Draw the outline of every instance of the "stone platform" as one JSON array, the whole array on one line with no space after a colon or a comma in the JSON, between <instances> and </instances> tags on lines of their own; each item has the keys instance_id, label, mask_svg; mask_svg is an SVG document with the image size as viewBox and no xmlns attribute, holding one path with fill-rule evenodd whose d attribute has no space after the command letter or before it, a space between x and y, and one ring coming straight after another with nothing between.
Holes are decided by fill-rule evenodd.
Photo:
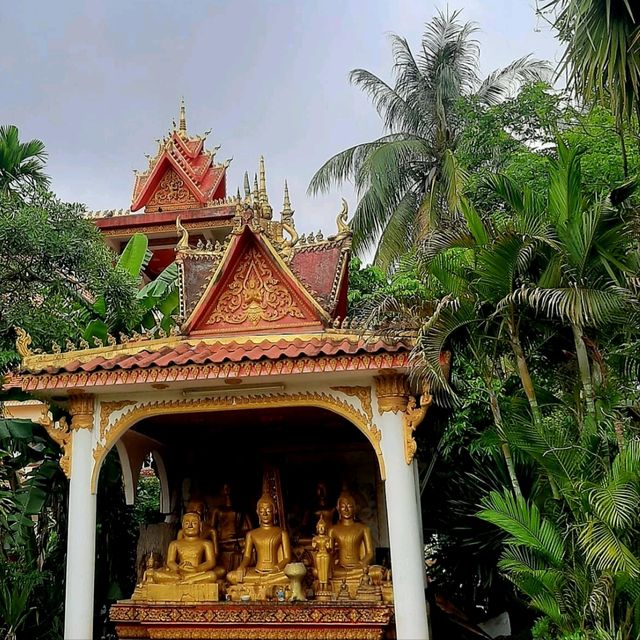
<instances>
[{"instance_id":1,"label":"stone platform","mask_svg":"<svg viewBox=\"0 0 640 640\"><path fill-rule=\"evenodd\" d=\"M119 601L110 608L110 619L116 626L117 635L120 640L126 640L139 638L173 640L189 639L220 640L383 640L392 627L393 607L389 605L354 602L340 602L322 603L318 602L290 603L261 602L251 603L215 602L209 603L173 603L129 601Z\"/></svg>"}]
</instances>

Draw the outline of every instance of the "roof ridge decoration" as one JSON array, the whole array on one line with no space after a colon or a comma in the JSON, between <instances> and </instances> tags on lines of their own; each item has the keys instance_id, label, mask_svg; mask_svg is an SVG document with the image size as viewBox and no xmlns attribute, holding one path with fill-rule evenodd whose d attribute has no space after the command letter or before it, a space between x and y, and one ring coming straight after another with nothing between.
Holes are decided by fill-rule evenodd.
<instances>
[{"instance_id":1,"label":"roof ridge decoration","mask_svg":"<svg viewBox=\"0 0 640 640\"><path fill-rule=\"evenodd\" d=\"M185 103L182 98L180 108L179 125L174 127L168 135L158 140L158 149L155 156L147 156L150 164L145 172L135 172L135 180L131 211L136 211L144 207L146 213L207 207L212 203L226 197L226 170L229 165L230 160L221 164L215 163L215 152L209 152L204 149L204 142L210 131L202 136L190 136L187 131Z\"/></svg>"}]
</instances>

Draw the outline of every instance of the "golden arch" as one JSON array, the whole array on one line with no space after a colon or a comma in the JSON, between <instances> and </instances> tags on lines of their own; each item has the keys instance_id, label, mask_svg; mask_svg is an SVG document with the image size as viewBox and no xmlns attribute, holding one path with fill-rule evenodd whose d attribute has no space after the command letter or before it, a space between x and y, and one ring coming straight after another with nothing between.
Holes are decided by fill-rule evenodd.
<instances>
[{"instance_id":1,"label":"golden arch","mask_svg":"<svg viewBox=\"0 0 640 640\"><path fill-rule=\"evenodd\" d=\"M91 481L91 492L96 493L99 471L104 458L124 432L141 420L154 416L178 413L186 413L263 408L314 407L326 409L344 417L361 431L372 445L377 457L381 479L385 481L386 475L384 461L380 442L382 434L378 427L361 412L349 403L332 395L324 393L297 393L291 394L239 396L229 396L210 398L161 400L136 406L134 401L127 403L134 407L126 412L108 427L110 412L109 403L104 403L101 407L101 411L106 408L109 413L101 417L101 422L104 426L100 432L105 441L97 445L93 452L94 464ZM122 408L123 402L113 404Z\"/></svg>"}]
</instances>

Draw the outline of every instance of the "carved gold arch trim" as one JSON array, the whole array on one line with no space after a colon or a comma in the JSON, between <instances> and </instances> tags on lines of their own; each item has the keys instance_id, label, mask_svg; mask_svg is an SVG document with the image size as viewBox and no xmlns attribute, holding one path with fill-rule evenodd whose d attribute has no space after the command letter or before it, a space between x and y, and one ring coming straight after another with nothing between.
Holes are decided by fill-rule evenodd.
<instances>
[{"instance_id":1,"label":"carved gold arch trim","mask_svg":"<svg viewBox=\"0 0 640 640\"><path fill-rule=\"evenodd\" d=\"M190 413L229 410L243 410L261 408L281 408L306 406L326 409L344 417L361 431L369 441L375 451L382 480L386 478L385 466L380 443L382 435L380 429L361 411L348 402L327 393L310 392L287 394L272 394L243 396L230 396L206 398L159 400L131 406L127 409L111 425L105 415L101 416L101 434L104 438L96 444L93 451L94 463L91 481L91 492L96 492L100 467L106 455L120 437L135 424L143 419L155 416L179 413ZM119 403L110 403L113 411L120 409Z\"/></svg>"}]
</instances>

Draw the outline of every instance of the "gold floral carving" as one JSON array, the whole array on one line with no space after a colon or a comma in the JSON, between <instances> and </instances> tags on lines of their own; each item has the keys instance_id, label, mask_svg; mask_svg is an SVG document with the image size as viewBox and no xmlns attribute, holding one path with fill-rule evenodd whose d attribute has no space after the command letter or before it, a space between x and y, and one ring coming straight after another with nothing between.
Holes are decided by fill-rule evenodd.
<instances>
[{"instance_id":1,"label":"gold floral carving","mask_svg":"<svg viewBox=\"0 0 640 640\"><path fill-rule=\"evenodd\" d=\"M225 292L221 295L208 319L207 324L219 323L240 324L248 321L254 325L261 321L274 322L285 317L300 318L305 317L289 290L275 275L264 255L253 246L242 257L233 278Z\"/></svg>"},{"instance_id":2,"label":"gold floral carving","mask_svg":"<svg viewBox=\"0 0 640 640\"><path fill-rule=\"evenodd\" d=\"M194 196L177 173L172 169L168 169L160 181L154 193L146 205L145 210L161 209L167 211L185 208L191 205L199 206L199 202Z\"/></svg>"},{"instance_id":3,"label":"gold floral carving","mask_svg":"<svg viewBox=\"0 0 640 640\"><path fill-rule=\"evenodd\" d=\"M82 391L77 390L70 393L67 407L71 417L71 424L70 426L72 430L79 429L92 429L93 423L94 398L91 394L87 394Z\"/></svg>"},{"instance_id":4,"label":"gold floral carving","mask_svg":"<svg viewBox=\"0 0 640 640\"><path fill-rule=\"evenodd\" d=\"M378 403L378 409L380 414L390 411L394 413L397 413L406 409L410 393L407 378L404 374L393 373L385 373L374 378Z\"/></svg>"},{"instance_id":5,"label":"gold floral carving","mask_svg":"<svg viewBox=\"0 0 640 640\"><path fill-rule=\"evenodd\" d=\"M119 401L111 401L101 402L100 407L99 441L103 441L105 438L110 418L113 413L129 405L135 404L135 401L129 400L121 400Z\"/></svg>"},{"instance_id":6,"label":"gold floral carving","mask_svg":"<svg viewBox=\"0 0 640 640\"><path fill-rule=\"evenodd\" d=\"M147 637L151 639L165 640L238 640L239 636L244 640L382 640L384 629L364 629L355 627L338 629L303 629L297 628L289 629L283 628L267 629L263 627L257 628L241 628L241 636L238 635L239 629L227 629L179 628L166 627L149 629L146 635L137 637ZM135 637L127 635L122 637Z\"/></svg>"},{"instance_id":7,"label":"gold floral carving","mask_svg":"<svg viewBox=\"0 0 640 640\"><path fill-rule=\"evenodd\" d=\"M145 637L138 634L139 629L144 628L149 637L167 639L176 638L221 640L241 638L263 640L380 640L392 619L393 607L388 605L367 605L359 603L351 603L343 605L329 604L280 605L270 604L259 605L207 604L159 605L117 603L110 608L110 618L117 626L121 637Z\"/></svg>"},{"instance_id":8,"label":"gold floral carving","mask_svg":"<svg viewBox=\"0 0 640 640\"><path fill-rule=\"evenodd\" d=\"M423 420L432 402L432 395L424 393L420 398L420 405L418 408L415 396L410 396L408 402L406 410L403 416L404 446L404 454L407 465L411 464L417 450L417 444L414 437L415 430Z\"/></svg>"},{"instance_id":9,"label":"gold floral carving","mask_svg":"<svg viewBox=\"0 0 640 640\"><path fill-rule=\"evenodd\" d=\"M371 423L373 423L373 415L371 393L371 386L335 386L330 389L341 392L349 396L359 398L363 411Z\"/></svg>"},{"instance_id":10,"label":"gold floral carving","mask_svg":"<svg viewBox=\"0 0 640 640\"><path fill-rule=\"evenodd\" d=\"M95 461L101 460L107 445L105 440L109 424L110 419L113 413L129 405L135 404L135 401L127 400L122 400L120 401L113 401L101 402L100 407L99 436L99 440L93 452L93 456Z\"/></svg>"},{"instance_id":11,"label":"gold floral carving","mask_svg":"<svg viewBox=\"0 0 640 640\"><path fill-rule=\"evenodd\" d=\"M218 220L212 220L205 222L184 222L184 226L189 230L204 229L209 229L215 227L230 227L230 213L229 217L225 217ZM127 227L122 227L114 229L102 229L101 234L105 236L128 237L140 229L137 228ZM146 226L144 228L144 234L160 232L168 232L170 233L175 231L175 224L172 222L166 224Z\"/></svg>"},{"instance_id":12,"label":"gold floral carving","mask_svg":"<svg viewBox=\"0 0 640 640\"><path fill-rule=\"evenodd\" d=\"M96 489L99 470L105 455L122 435L137 422L153 416L188 412L197 412L252 409L268 407L275 408L302 406L325 408L344 417L358 428L367 438L373 447L377 456L381 478L385 479L385 468L380 444L381 433L376 425L368 420L367 416L348 402L326 393L310 392L238 396L226 396L206 398L189 398L170 400L160 400L133 405L122 413L112 424L107 423L103 442L98 445L94 451L95 462L92 477L92 492Z\"/></svg>"},{"instance_id":13,"label":"gold floral carving","mask_svg":"<svg viewBox=\"0 0 640 640\"><path fill-rule=\"evenodd\" d=\"M53 420L47 408L36 421L44 427L50 437L60 448L63 454L59 461L59 465L68 480L71 476L72 434L64 417L57 422Z\"/></svg>"}]
</instances>

